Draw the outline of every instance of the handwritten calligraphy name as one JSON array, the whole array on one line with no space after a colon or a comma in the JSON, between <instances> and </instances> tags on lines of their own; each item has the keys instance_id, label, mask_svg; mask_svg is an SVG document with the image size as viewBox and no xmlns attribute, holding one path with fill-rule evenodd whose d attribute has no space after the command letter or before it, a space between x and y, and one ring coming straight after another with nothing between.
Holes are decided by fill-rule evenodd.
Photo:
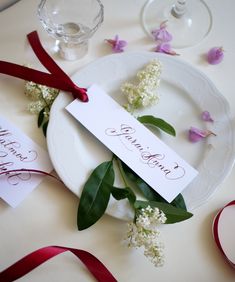
<instances>
[{"instance_id":1,"label":"handwritten calligraphy name","mask_svg":"<svg viewBox=\"0 0 235 282\"><path fill-rule=\"evenodd\" d=\"M32 162L36 160L37 158L37 152L32 150L29 150L26 152L20 152L20 150L22 151L22 145L17 141L11 140L10 141L9 136L12 136L12 133L8 130L7 130L0 128L0 144L1 148L5 151L1 151L2 155L3 154L5 153L5 157L10 154L20 161L23 162Z\"/></svg>"},{"instance_id":2,"label":"handwritten calligraphy name","mask_svg":"<svg viewBox=\"0 0 235 282\"><path fill-rule=\"evenodd\" d=\"M162 172L165 178L169 180L176 180L184 177L185 173L185 169L176 162L169 165L165 164L166 156L162 153L151 153L149 148L142 145L135 135L137 131L132 127L126 124L121 124L119 129L112 128L108 128L104 131L107 136L118 137L121 142L124 146L124 147L130 151L135 151L139 154L141 162L147 165L151 168L155 168Z\"/></svg>"},{"instance_id":3,"label":"handwritten calligraphy name","mask_svg":"<svg viewBox=\"0 0 235 282\"><path fill-rule=\"evenodd\" d=\"M4 129L0 127L0 172L6 172L6 174L8 183L15 186L19 184L22 181L26 181L30 180L31 176L32 175L28 172L20 173L21 172L11 173L7 173L7 171L12 170L10 169L15 168L15 163L27 163L32 162L36 160L38 156L36 151L32 150L24 150L21 144L21 143L16 140L14 140L14 136L13 135L8 129Z\"/></svg>"}]
</instances>

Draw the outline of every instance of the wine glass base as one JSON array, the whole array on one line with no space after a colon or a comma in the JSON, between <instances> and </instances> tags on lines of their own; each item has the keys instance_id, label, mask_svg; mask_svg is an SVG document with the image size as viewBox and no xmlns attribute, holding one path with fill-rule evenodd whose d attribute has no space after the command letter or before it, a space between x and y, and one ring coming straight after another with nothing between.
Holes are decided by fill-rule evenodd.
<instances>
[{"instance_id":1,"label":"wine glass base","mask_svg":"<svg viewBox=\"0 0 235 282\"><path fill-rule=\"evenodd\" d=\"M166 28L173 37L171 44L173 48L183 48L193 46L199 43L203 39L207 36L211 29L212 23L212 16L210 11L208 7L204 1L200 0L186 0L186 12L180 17L176 17L172 11L175 4L176 0L148 0L144 6L142 12L141 17L142 25L145 31L149 36L153 38L152 31L159 28L162 22L166 22L167 27Z\"/></svg>"},{"instance_id":2,"label":"wine glass base","mask_svg":"<svg viewBox=\"0 0 235 282\"><path fill-rule=\"evenodd\" d=\"M79 43L66 43L62 41L59 41L58 46L58 52L61 58L65 59L66 60L72 61L80 59L86 55L88 51L88 41L84 41Z\"/></svg>"}]
</instances>

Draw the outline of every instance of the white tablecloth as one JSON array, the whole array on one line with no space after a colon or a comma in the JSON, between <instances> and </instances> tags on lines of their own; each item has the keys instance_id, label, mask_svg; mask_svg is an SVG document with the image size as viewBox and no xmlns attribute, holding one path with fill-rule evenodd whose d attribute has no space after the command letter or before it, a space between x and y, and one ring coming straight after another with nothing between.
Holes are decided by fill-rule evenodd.
<instances>
[{"instance_id":1,"label":"white tablecloth","mask_svg":"<svg viewBox=\"0 0 235 282\"><path fill-rule=\"evenodd\" d=\"M0 7L0 11L2 11L7 8L14 4L18 1L20 0L1 0Z\"/></svg>"},{"instance_id":2,"label":"white tablecloth","mask_svg":"<svg viewBox=\"0 0 235 282\"><path fill-rule=\"evenodd\" d=\"M218 209L235 198L235 174L233 169L230 175L221 185L209 202L195 210L193 218L182 223L166 226L161 229L162 239L165 244L166 264L160 268L155 268L144 256L140 250L129 250L122 242L126 229L126 224L120 220L105 216L95 225L86 231L78 232L76 225L76 217L78 200L65 186L51 179L45 179L35 191L18 207L14 209L0 200L0 271L4 269L25 255L39 248L50 245L60 245L83 249L91 252L105 264L119 281L126 282L154 281L175 282L189 281L214 282L231 282L235 280L235 271L225 261L219 252L213 240L212 233L212 221ZM235 1L229 0L206 0L213 16L213 26L209 36L196 46L180 50L181 58L198 68L210 78L228 101L231 107L232 117L235 112L235 97L234 93L235 85L234 73L235 57L235 42L233 34L233 29L235 25ZM64 61L53 55L58 64L70 75L94 59L111 53L110 48L103 42L105 38L112 38L117 34L128 41L128 51L137 50L152 50L153 42L147 38L140 24L140 12L145 0L128 0L124 1L108 0L103 0L105 11L105 20L102 26L91 40L88 55L79 61L71 62ZM36 16L37 5L40 1L22 0L0 13L0 59L21 64L29 63L38 69L42 68L32 52L26 40L26 34L33 30L37 29L45 47L50 46L51 40L43 30ZM23 82L0 74L0 106L1 114L17 125L29 136L46 149L46 143L41 130L37 129L36 118L26 111L27 99L23 93ZM20 281L48 282L57 281L95 281L72 254L63 254L51 260L24 277ZM203 55L213 46L223 46L225 53L224 61L220 65L214 66L208 65L203 59Z\"/></svg>"}]
</instances>

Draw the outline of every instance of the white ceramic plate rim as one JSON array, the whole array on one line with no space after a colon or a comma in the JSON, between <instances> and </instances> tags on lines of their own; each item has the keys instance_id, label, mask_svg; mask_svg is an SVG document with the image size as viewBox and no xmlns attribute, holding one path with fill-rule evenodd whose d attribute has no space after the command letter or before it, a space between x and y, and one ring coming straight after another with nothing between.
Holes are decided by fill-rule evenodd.
<instances>
[{"instance_id":1,"label":"white ceramic plate rim","mask_svg":"<svg viewBox=\"0 0 235 282\"><path fill-rule=\"evenodd\" d=\"M80 87L87 87L94 83L101 85L112 96L111 90L114 84L116 88L120 78L127 80L135 76L136 72L154 58L158 58L163 65L162 81L165 81L166 87L175 87L179 93L183 92L190 97L185 97L196 106L196 111L209 110L215 119L215 123L203 125L204 126L217 134L216 138L209 138L200 144L190 144L185 135L182 134L180 142L192 152L196 150L203 151L203 158L196 167L199 171L198 177L182 192L188 209L192 210L208 201L219 185L230 172L234 161L234 133L231 120L229 106L226 100L220 93L213 83L201 72L182 60L165 55L148 52L128 52L120 54L115 54L103 57L91 63L73 75L72 78ZM87 149L86 144L92 151L92 153L97 152L97 166L101 160L105 161L111 154L94 137L89 135L63 108L72 101L72 97L67 93L61 92L53 104L51 111L47 135L47 143L50 156L55 169L58 174L67 187L79 197L81 193L83 185L81 185L96 166L96 159L93 164L92 155L88 156L89 162L84 162L85 156L81 153ZM114 201L112 198L106 212L111 215L123 219L128 219L132 217L133 213L127 201ZM188 117L189 121L195 122L202 126L202 121L192 113L192 115ZM88 142L79 143L85 134ZM178 110L178 116L181 117L182 113ZM79 137L76 135L79 130ZM74 168L77 167L77 174Z\"/></svg>"}]
</instances>

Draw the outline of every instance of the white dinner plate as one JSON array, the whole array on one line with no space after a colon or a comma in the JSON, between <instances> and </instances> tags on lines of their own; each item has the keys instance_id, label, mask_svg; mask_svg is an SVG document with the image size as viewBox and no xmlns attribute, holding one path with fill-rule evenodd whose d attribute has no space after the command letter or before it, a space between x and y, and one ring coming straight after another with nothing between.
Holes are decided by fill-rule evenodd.
<instances>
[{"instance_id":1,"label":"white dinner plate","mask_svg":"<svg viewBox=\"0 0 235 282\"><path fill-rule=\"evenodd\" d=\"M155 58L159 59L163 67L160 86L158 90L160 97L159 103L138 113L139 115L150 114L162 118L174 126L177 136L173 137L162 132L159 137L189 163L199 171L198 176L182 191L188 210L192 210L207 201L232 168L234 160L234 135L228 103L212 83L204 74L180 59L166 55L148 52L128 52L103 57L91 63L71 77L81 87L88 87L94 83L99 85L122 106L126 101L120 90L121 85L127 81L134 80L137 72ZM72 101L72 95L62 91L55 101L51 110L50 120L47 135L48 149L54 168L67 187L79 197L86 181L93 169L100 163L111 159L111 152L76 121L64 108ZM126 200L116 201L112 197L106 212L111 215L123 219L131 219L133 214ZM188 139L188 130L192 126L213 131L217 136L211 136L197 143L191 143ZM201 113L205 110L209 111L215 122L206 122L201 119Z\"/></svg>"}]
</instances>

